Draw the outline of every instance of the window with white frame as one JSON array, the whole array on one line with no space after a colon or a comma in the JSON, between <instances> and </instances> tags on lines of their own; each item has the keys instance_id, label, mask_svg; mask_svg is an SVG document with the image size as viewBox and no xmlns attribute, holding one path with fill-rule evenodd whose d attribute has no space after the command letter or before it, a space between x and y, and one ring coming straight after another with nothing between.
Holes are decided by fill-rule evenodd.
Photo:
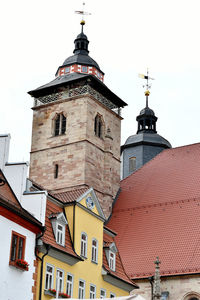
<instances>
[{"instance_id":1,"label":"window with white frame","mask_svg":"<svg viewBox=\"0 0 200 300\"><path fill-rule=\"evenodd\" d=\"M58 292L63 292L64 275L64 271L63 271L59 269L57 269L56 276L56 292L58 289Z\"/></svg>"},{"instance_id":2,"label":"window with white frame","mask_svg":"<svg viewBox=\"0 0 200 300\"><path fill-rule=\"evenodd\" d=\"M90 299L95 299L96 297L96 286L91 284L90 287Z\"/></svg>"},{"instance_id":3,"label":"window with white frame","mask_svg":"<svg viewBox=\"0 0 200 300\"><path fill-rule=\"evenodd\" d=\"M81 236L81 256L86 257L87 257L87 234L86 233L82 233Z\"/></svg>"},{"instance_id":4,"label":"window with white frame","mask_svg":"<svg viewBox=\"0 0 200 300\"><path fill-rule=\"evenodd\" d=\"M115 253L110 250L109 253L109 268L113 271L115 271L115 262L116 258Z\"/></svg>"},{"instance_id":5,"label":"window with white frame","mask_svg":"<svg viewBox=\"0 0 200 300\"><path fill-rule=\"evenodd\" d=\"M79 280L79 283L78 296L79 299L84 299L85 295L85 282L83 280Z\"/></svg>"},{"instance_id":6,"label":"window with white frame","mask_svg":"<svg viewBox=\"0 0 200 300\"><path fill-rule=\"evenodd\" d=\"M54 267L52 265L48 264L46 264L46 268L45 281L45 289L48 290L53 288L53 279Z\"/></svg>"},{"instance_id":7,"label":"window with white frame","mask_svg":"<svg viewBox=\"0 0 200 300\"><path fill-rule=\"evenodd\" d=\"M101 299L106 298L106 290L105 289L101 289L100 292L100 297Z\"/></svg>"},{"instance_id":8,"label":"window with white frame","mask_svg":"<svg viewBox=\"0 0 200 300\"><path fill-rule=\"evenodd\" d=\"M65 236L65 226L64 226L61 224L57 223L56 230L56 242L61 245L64 246Z\"/></svg>"},{"instance_id":9,"label":"window with white frame","mask_svg":"<svg viewBox=\"0 0 200 300\"><path fill-rule=\"evenodd\" d=\"M68 273L67 276L66 290L66 294L70 296L71 299L73 295L73 275Z\"/></svg>"},{"instance_id":10,"label":"window with white frame","mask_svg":"<svg viewBox=\"0 0 200 300\"><path fill-rule=\"evenodd\" d=\"M92 239L92 262L93 262L97 263L98 259L98 241L96 239Z\"/></svg>"}]
</instances>

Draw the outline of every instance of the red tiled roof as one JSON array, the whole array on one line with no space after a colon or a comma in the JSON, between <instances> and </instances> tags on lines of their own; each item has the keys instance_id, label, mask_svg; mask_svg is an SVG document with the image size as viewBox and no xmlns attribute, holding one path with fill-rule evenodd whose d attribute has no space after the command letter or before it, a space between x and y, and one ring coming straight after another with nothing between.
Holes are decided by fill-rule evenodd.
<instances>
[{"instance_id":1,"label":"red tiled roof","mask_svg":"<svg viewBox=\"0 0 200 300\"><path fill-rule=\"evenodd\" d=\"M68 225L66 225L65 245L65 247L62 246L56 243L51 222L51 221L49 218L50 215L56 215L59 213L63 212L63 208L60 207L54 203L49 200L47 200L46 214L45 221L45 225L46 229L45 233L43 237L43 242L52 246L57 249L67 253L73 256L78 258L78 256L73 249L72 243L69 231Z\"/></svg>"},{"instance_id":2,"label":"red tiled roof","mask_svg":"<svg viewBox=\"0 0 200 300\"><path fill-rule=\"evenodd\" d=\"M115 271L113 271L109 268L108 259L107 261L105 250L103 252L103 267L112 275L136 287L138 287L127 275L125 271L118 251L116 254L116 267ZM114 242L115 242L114 238L105 233L104 234L103 238L104 242L104 245L108 246Z\"/></svg>"},{"instance_id":3,"label":"red tiled roof","mask_svg":"<svg viewBox=\"0 0 200 300\"><path fill-rule=\"evenodd\" d=\"M155 268L154 262L157 255L161 261L161 275L169 275L193 273L200 272L200 162L200 143L187 146L165 150L134 173L121 182L121 192L114 206L112 215L108 224L113 230L117 231L116 241L127 274L132 278L141 278L148 277L154 273Z\"/></svg>"},{"instance_id":4,"label":"red tiled roof","mask_svg":"<svg viewBox=\"0 0 200 300\"><path fill-rule=\"evenodd\" d=\"M22 207L19 201L13 191L9 183L1 170L0 171L0 178L4 180L5 182L5 184L1 186L0 187L0 206L6 206L6 208L13 211L13 212L29 222L33 224L39 228L39 230L40 232L42 228L42 224L26 210Z\"/></svg>"},{"instance_id":5,"label":"red tiled roof","mask_svg":"<svg viewBox=\"0 0 200 300\"><path fill-rule=\"evenodd\" d=\"M88 190L88 188L80 188L82 189L78 189L65 192L52 194L55 197L65 203L67 203L72 202L76 200Z\"/></svg>"}]
</instances>

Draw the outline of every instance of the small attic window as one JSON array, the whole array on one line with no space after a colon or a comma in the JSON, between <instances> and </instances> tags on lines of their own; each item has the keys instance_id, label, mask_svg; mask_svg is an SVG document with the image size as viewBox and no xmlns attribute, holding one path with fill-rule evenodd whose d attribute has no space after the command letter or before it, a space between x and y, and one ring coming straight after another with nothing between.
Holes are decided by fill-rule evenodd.
<instances>
[{"instance_id":1,"label":"small attic window","mask_svg":"<svg viewBox=\"0 0 200 300\"><path fill-rule=\"evenodd\" d=\"M65 234L65 226L61 224L57 223L56 232L56 242L61 245L64 246Z\"/></svg>"},{"instance_id":2,"label":"small attic window","mask_svg":"<svg viewBox=\"0 0 200 300\"><path fill-rule=\"evenodd\" d=\"M109 267L112 271L115 271L116 269L116 254L118 251L114 242L110 244L109 247L106 247L105 252L107 259Z\"/></svg>"},{"instance_id":3,"label":"small attic window","mask_svg":"<svg viewBox=\"0 0 200 300\"><path fill-rule=\"evenodd\" d=\"M109 251L109 268L113 271L115 271L116 261L116 254L110 250Z\"/></svg>"},{"instance_id":4,"label":"small attic window","mask_svg":"<svg viewBox=\"0 0 200 300\"><path fill-rule=\"evenodd\" d=\"M63 212L60 212L62 213L54 214L50 215L49 218L51 221L54 234L57 245L58 244L62 246L65 246L65 238L66 226L67 222Z\"/></svg>"}]
</instances>

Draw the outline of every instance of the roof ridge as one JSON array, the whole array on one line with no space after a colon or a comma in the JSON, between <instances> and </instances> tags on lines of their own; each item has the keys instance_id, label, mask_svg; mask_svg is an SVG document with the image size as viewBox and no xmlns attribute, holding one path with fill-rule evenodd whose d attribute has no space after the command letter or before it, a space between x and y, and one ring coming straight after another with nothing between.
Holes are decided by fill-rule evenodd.
<instances>
[{"instance_id":1,"label":"roof ridge","mask_svg":"<svg viewBox=\"0 0 200 300\"><path fill-rule=\"evenodd\" d=\"M183 199L172 201L162 202L164 203L159 202L157 203L144 205L133 207L126 208L120 209L118 209L114 211L115 213L118 212L134 210L146 208L156 207L161 206L165 206L169 204L175 204L189 202L196 201L198 198L200 201L200 195L199 197L195 197L184 199Z\"/></svg>"}]
</instances>

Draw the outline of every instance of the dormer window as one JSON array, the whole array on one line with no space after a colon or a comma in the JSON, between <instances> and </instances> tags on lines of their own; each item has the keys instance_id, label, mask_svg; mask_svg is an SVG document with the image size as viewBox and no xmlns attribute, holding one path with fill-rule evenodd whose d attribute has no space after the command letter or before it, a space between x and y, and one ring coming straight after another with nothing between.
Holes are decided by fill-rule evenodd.
<instances>
[{"instance_id":1,"label":"dormer window","mask_svg":"<svg viewBox=\"0 0 200 300\"><path fill-rule=\"evenodd\" d=\"M106 247L105 251L109 267L112 271L116 271L116 255L117 251L118 251L114 242L112 243L111 243L109 247Z\"/></svg>"},{"instance_id":2,"label":"dormer window","mask_svg":"<svg viewBox=\"0 0 200 300\"><path fill-rule=\"evenodd\" d=\"M82 233L81 236L81 256L86 257L87 257L87 234L86 233Z\"/></svg>"},{"instance_id":3,"label":"dormer window","mask_svg":"<svg viewBox=\"0 0 200 300\"><path fill-rule=\"evenodd\" d=\"M60 135L65 134L66 130L66 118L63 113L59 113L61 114L57 114L54 120L54 136L56 136Z\"/></svg>"},{"instance_id":4,"label":"dormer window","mask_svg":"<svg viewBox=\"0 0 200 300\"><path fill-rule=\"evenodd\" d=\"M61 245L64 246L65 234L65 226L64 226L61 224L57 223L56 234L56 242Z\"/></svg>"},{"instance_id":5,"label":"dormer window","mask_svg":"<svg viewBox=\"0 0 200 300\"><path fill-rule=\"evenodd\" d=\"M103 123L101 118L100 115L97 114L95 118L94 127L94 131L96 136L100 138L102 138L103 132Z\"/></svg>"},{"instance_id":6,"label":"dormer window","mask_svg":"<svg viewBox=\"0 0 200 300\"><path fill-rule=\"evenodd\" d=\"M65 216L63 212L55 214L53 212L49 217L49 218L51 221L54 234L56 243L62 246L65 246L65 234L67 222Z\"/></svg>"},{"instance_id":7,"label":"dormer window","mask_svg":"<svg viewBox=\"0 0 200 300\"><path fill-rule=\"evenodd\" d=\"M109 251L109 268L113 271L115 271L115 267L116 263L115 265L116 260L116 256L115 253L110 250Z\"/></svg>"}]
</instances>

